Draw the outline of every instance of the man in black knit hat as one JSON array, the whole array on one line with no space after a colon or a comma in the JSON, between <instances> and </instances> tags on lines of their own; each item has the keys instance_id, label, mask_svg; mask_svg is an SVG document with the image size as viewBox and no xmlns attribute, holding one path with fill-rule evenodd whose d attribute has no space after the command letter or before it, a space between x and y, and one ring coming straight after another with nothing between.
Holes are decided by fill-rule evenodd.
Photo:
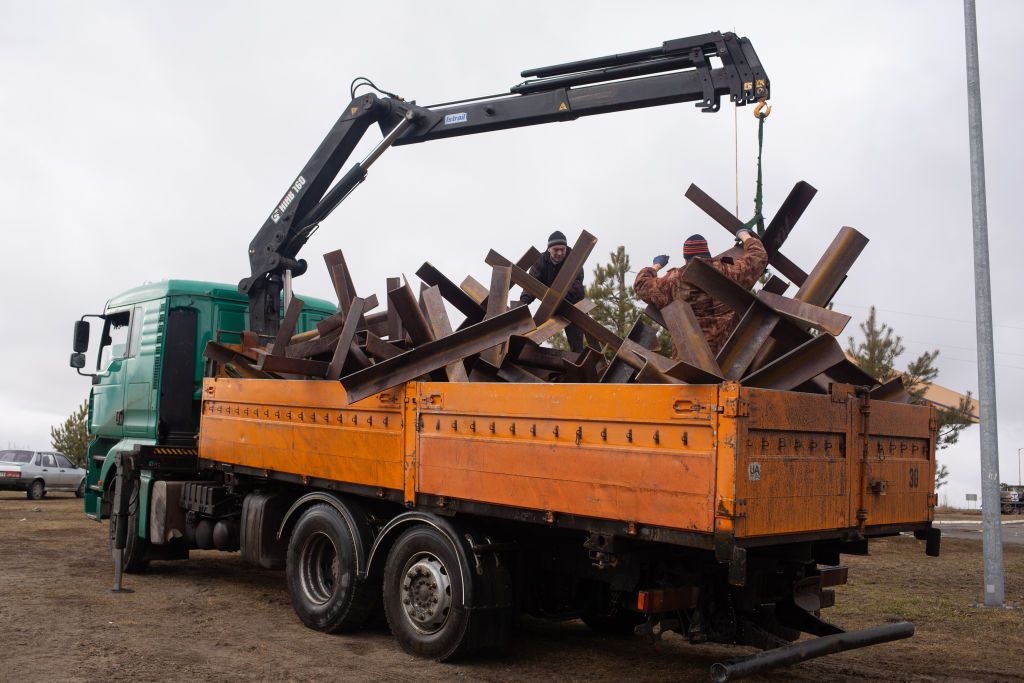
<instances>
[{"instance_id":1,"label":"man in black knit hat","mask_svg":"<svg viewBox=\"0 0 1024 683\"><path fill-rule=\"evenodd\" d=\"M549 236L547 249L529 271L531 275L548 287L552 285L562 266L572 250L568 247L565 235L560 231L555 231ZM583 283L583 267L577 274L564 299L573 305L583 299L585 295L585 289ZM564 330L571 350L575 352L582 352L584 348L584 336L582 331L574 325L570 325ZM524 291L521 295L519 300L524 305L531 303L535 298Z\"/></svg>"}]
</instances>

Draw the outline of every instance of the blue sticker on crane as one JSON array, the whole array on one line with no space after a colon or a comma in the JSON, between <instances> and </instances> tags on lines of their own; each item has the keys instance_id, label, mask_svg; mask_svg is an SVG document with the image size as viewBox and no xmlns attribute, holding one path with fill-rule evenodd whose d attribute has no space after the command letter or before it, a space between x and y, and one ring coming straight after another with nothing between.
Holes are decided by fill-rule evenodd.
<instances>
[{"instance_id":1,"label":"blue sticker on crane","mask_svg":"<svg viewBox=\"0 0 1024 683\"><path fill-rule=\"evenodd\" d=\"M447 125L459 123L465 123L467 120L467 115L464 111L463 113L447 114L444 120L444 125Z\"/></svg>"}]
</instances>

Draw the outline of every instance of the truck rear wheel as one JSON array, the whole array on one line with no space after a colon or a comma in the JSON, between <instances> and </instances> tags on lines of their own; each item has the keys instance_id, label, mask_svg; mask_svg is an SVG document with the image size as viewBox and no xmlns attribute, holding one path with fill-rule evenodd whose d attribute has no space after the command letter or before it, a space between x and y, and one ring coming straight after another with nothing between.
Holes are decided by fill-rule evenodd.
<instances>
[{"instance_id":1,"label":"truck rear wheel","mask_svg":"<svg viewBox=\"0 0 1024 683\"><path fill-rule=\"evenodd\" d=\"M385 614L392 633L407 653L440 661L447 661L467 654L478 648L496 644L502 631L497 627L504 614L491 614L489 610L468 610L463 600L463 582L459 559L451 541L437 529L424 525L418 525L404 532L395 542L390 551L385 565L383 586Z\"/></svg>"},{"instance_id":2,"label":"truck rear wheel","mask_svg":"<svg viewBox=\"0 0 1024 683\"><path fill-rule=\"evenodd\" d=\"M335 632L358 629L365 624L379 598L379 591L373 583L357 580L355 561L355 547L351 531L340 513L330 504L317 504L305 511L297 523L288 545L286 567L288 589L294 610L305 625L318 631Z\"/></svg>"}]
</instances>

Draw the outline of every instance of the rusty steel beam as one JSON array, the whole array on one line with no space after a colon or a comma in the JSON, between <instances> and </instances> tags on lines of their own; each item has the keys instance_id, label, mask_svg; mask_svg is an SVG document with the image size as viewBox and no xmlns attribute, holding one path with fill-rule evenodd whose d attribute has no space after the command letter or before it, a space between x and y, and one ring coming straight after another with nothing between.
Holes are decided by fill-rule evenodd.
<instances>
[{"instance_id":1,"label":"rusty steel beam","mask_svg":"<svg viewBox=\"0 0 1024 683\"><path fill-rule=\"evenodd\" d=\"M826 306L834 296L852 266L869 241L866 237L853 228L843 227L826 250L796 294L794 299L819 306Z\"/></svg>"},{"instance_id":2,"label":"rusty steel beam","mask_svg":"<svg viewBox=\"0 0 1024 683\"><path fill-rule=\"evenodd\" d=\"M499 266L493 266L491 279L487 302L487 308L484 316L485 320L493 318L508 310L508 294L511 284L511 275L509 267ZM504 341L494 347L483 351L480 356L488 362L497 367L501 367L505 353Z\"/></svg>"},{"instance_id":3,"label":"rusty steel beam","mask_svg":"<svg viewBox=\"0 0 1024 683\"><path fill-rule=\"evenodd\" d=\"M540 259L543 252L531 246L515 264L517 266L528 272Z\"/></svg>"},{"instance_id":4,"label":"rusty steel beam","mask_svg":"<svg viewBox=\"0 0 1024 683\"><path fill-rule=\"evenodd\" d=\"M547 321L539 326L534 330L524 336L539 345L542 344L555 336L569 325L569 321L564 317L560 315L555 315ZM584 313L588 313L596 308L596 304L590 299L584 299L572 305Z\"/></svg>"},{"instance_id":5,"label":"rusty steel beam","mask_svg":"<svg viewBox=\"0 0 1024 683\"><path fill-rule=\"evenodd\" d=\"M478 306L483 306L487 299L488 293L488 289L471 276L467 276L460 285L460 289L466 293Z\"/></svg>"},{"instance_id":6,"label":"rusty steel beam","mask_svg":"<svg viewBox=\"0 0 1024 683\"><path fill-rule=\"evenodd\" d=\"M402 327L412 340L414 345L423 344L434 340L433 334L420 308L417 300L408 282L387 292L389 307L393 308L401 322Z\"/></svg>"},{"instance_id":7,"label":"rusty steel beam","mask_svg":"<svg viewBox=\"0 0 1024 683\"><path fill-rule=\"evenodd\" d=\"M613 332L599 323L581 310L567 302L563 301L558 306L557 313L568 320L570 324L574 324L586 334L595 338L602 344L607 345L614 349L618 348L622 340ZM536 298L542 298L547 289L543 284L524 270L512 263L492 249L488 254L486 261L490 266L498 265L511 266L511 278L514 283Z\"/></svg>"},{"instance_id":8,"label":"rusty steel beam","mask_svg":"<svg viewBox=\"0 0 1024 683\"><path fill-rule=\"evenodd\" d=\"M710 374L721 375L721 371L691 306L684 300L676 299L660 311L674 344L677 358Z\"/></svg>"},{"instance_id":9,"label":"rusty steel beam","mask_svg":"<svg viewBox=\"0 0 1024 683\"><path fill-rule=\"evenodd\" d=\"M772 275L766 283L762 287L760 291L763 291L779 295L783 295L789 286L789 283L776 275Z\"/></svg>"},{"instance_id":10,"label":"rusty steel beam","mask_svg":"<svg viewBox=\"0 0 1024 683\"><path fill-rule=\"evenodd\" d=\"M609 383L618 384L628 383L632 382L638 371L634 365L626 361L622 347L620 347L614 358L610 362L598 381L603 384ZM642 368L645 363L636 363Z\"/></svg>"},{"instance_id":11,"label":"rusty steel beam","mask_svg":"<svg viewBox=\"0 0 1024 683\"><path fill-rule=\"evenodd\" d=\"M734 236L744 226L743 222L692 182L683 195Z\"/></svg>"},{"instance_id":12,"label":"rusty steel beam","mask_svg":"<svg viewBox=\"0 0 1024 683\"><path fill-rule=\"evenodd\" d=\"M256 368L266 372L272 372L323 378L326 374L330 363L300 358L293 358L282 356L277 356L260 350Z\"/></svg>"},{"instance_id":13,"label":"rusty steel beam","mask_svg":"<svg viewBox=\"0 0 1024 683\"><path fill-rule=\"evenodd\" d=\"M745 313L754 297L753 293L733 281L702 259L694 258L684 268L681 278L684 282L701 290L716 300L724 304L740 315Z\"/></svg>"},{"instance_id":14,"label":"rusty steel beam","mask_svg":"<svg viewBox=\"0 0 1024 683\"><path fill-rule=\"evenodd\" d=\"M428 285L438 287L441 296L448 301L473 324L482 320L485 312L479 303L429 262L425 262L416 272L416 275Z\"/></svg>"},{"instance_id":15,"label":"rusty steel beam","mask_svg":"<svg viewBox=\"0 0 1024 683\"><path fill-rule=\"evenodd\" d=\"M368 331L366 337L366 343L365 345L366 353L380 360L386 360L402 354L404 350L397 347L393 344L386 341L376 334Z\"/></svg>"},{"instance_id":16,"label":"rusty steel beam","mask_svg":"<svg viewBox=\"0 0 1024 683\"><path fill-rule=\"evenodd\" d=\"M204 357L224 366L231 365L243 378L260 379L274 378L272 374L254 368L248 358L234 349L210 340L204 348Z\"/></svg>"},{"instance_id":17,"label":"rusty steel beam","mask_svg":"<svg viewBox=\"0 0 1024 683\"><path fill-rule=\"evenodd\" d=\"M422 292L422 300L425 306L427 319L432 329L435 339L440 339L450 336L453 332L439 287L435 285L430 287ZM445 366L445 371L448 381L455 382L465 382L469 381L462 358Z\"/></svg>"},{"instance_id":18,"label":"rusty steel beam","mask_svg":"<svg viewBox=\"0 0 1024 683\"><path fill-rule=\"evenodd\" d=\"M781 390L790 390L826 371L845 360L845 356L837 341L830 335L825 334L815 337L759 370L741 379L743 386Z\"/></svg>"},{"instance_id":19,"label":"rusty steel beam","mask_svg":"<svg viewBox=\"0 0 1024 683\"><path fill-rule=\"evenodd\" d=\"M770 256L778 251L786 240L796 223L802 215L817 192L816 188L801 180L796 183L768 224L762 241L767 252Z\"/></svg>"},{"instance_id":20,"label":"rusty steel beam","mask_svg":"<svg viewBox=\"0 0 1024 683\"><path fill-rule=\"evenodd\" d=\"M805 282L808 276L806 272L790 260L790 259L780 252L776 252L769 260L769 264L776 268L779 272L799 287Z\"/></svg>"},{"instance_id":21,"label":"rusty steel beam","mask_svg":"<svg viewBox=\"0 0 1024 683\"><path fill-rule=\"evenodd\" d=\"M579 360L575 363L564 361L564 372L561 379L562 383L590 383L597 382L600 376L599 365L603 359L602 353L588 347L584 351Z\"/></svg>"},{"instance_id":22,"label":"rusty steel beam","mask_svg":"<svg viewBox=\"0 0 1024 683\"><path fill-rule=\"evenodd\" d=\"M506 357L503 361L497 372L498 377L504 381L514 383L544 383L542 379L516 363L509 361Z\"/></svg>"},{"instance_id":23,"label":"rusty steel beam","mask_svg":"<svg viewBox=\"0 0 1024 683\"><path fill-rule=\"evenodd\" d=\"M522 334L533 329L534 325L528 309L519 307L458 331L443 339L424 344L402 354L342 378L341 382L347 393L349 402L354 402L444 367L450 363L481 352L504 341L513 334Z\"/></svg>"},{"instance_id":24,"label":"rusty steel beam","mask_svg":"<svg viewBox=\"0 0 1024 683\"><path fill-rule=\"evenodd\" d=\"M911 397L906 391L901 378L897 377L870 390L869 395L871 399L905 404L911 402Z\"/></svg>"},{"instance_id":25,"label":"rusty steel beam","mask_svg":"<svg viewBox=\"0 0 1024 683\"><path fill-rule=\"evenodd\" d=\"M383 337L388 336L388 314L386 310L362 316L366 325L365 330L370 331L378 336Z\"/></svg>"},{"instance_id":26,"label":"rusty steel beam","mask_svg":"<svg viewBox=\"0 0 1024 683\"><path fill-rule=\"evenodd\" d=\"M541 346L532 341L525 335L515 335L509 338L507 358L512 362L527 366L531 366L548 370L562 371L565 361L574 361L579 359L580 354L571 351L567 351Z\"/></svg>"},{"instance_id":27,"label":"rusty steel beam","mask_svg":"<svg viewBox=\"0 0 1024 683\"><path fill-rule=\"evenodd\" d=\"M473 363L469 376L471 382L502 383L505 381L499 376L497 367L478 357Z\"/></svg>"},{"instance_id":28,"label":"rusty steel beam","mask_svg":"<svg viewBox=\"0 0 1024 683\"><path fill-rule=\"evenodd\" d=\"M331 361L324 377L329 380L336 380L341 377L344 365L348 357L350 349L354 346L355 337L360 317L364 311L365 300L357 296L349 302L348 314L339 334Z\"/></svg>"},{"instance_id":29,"label":"rusty steel beam","mask_svg":"<svg viewBox=\"0 0 1024 683\"><path fill-rule=\"evenodd\" d=\"M668 329L666 321L659 310L653 304L648 304L642 313L666 330Z\"/></svg>"},{"instance_id":30,"label":"rusty steel beam","mask_svg":"<svg viewBox=\"0 0 1024 683\"><path fill-rule=\"evenodd\" d=\"M345 321L346 314L340 311L316 323L316 329L320 336L324 336L337 329L341 328ZM379 305L376 294L372 294L364 298L363 309L364 315L362 316L366 325L370 324L364 314ZM379 315L387 315L383 313Z\"/></svg>"},{"instance_id":31,"label":"rusty steel beam","mask_svg":"<svg viewBox=\"0 0 1024 683\"><path fill-rule=\"evenodd\" d=\"M837 337L841 334L852 317L834 311L801 301L766 292L763 289L757 293L757 298L779 313L802 324L815 327Z\"/></svg>"},{"instance_id":32,"label":"rusty steel beam","mask_svg":"<svg viewBox=\"0 0 1024 683\"><path fill-rule=\"evenodd\" d=\"M332 351L335 347L339 336L341 332L341 328L336 328L326 334L305 342L290 345L286 351L286 356L293 358L298 358L311 357Z\"/></svg>"},{"instance_id":33,"label":"rusty steel beam","mask_svg":"<svg viewBox=\"0 0 1024 683\"><path fill-rule=\"evenodd\" d=\"M534 318L536 324L541 324L550 318L563 300L572 284L576 275L582 268L597 242L597 238L584 229L563 263L551 285L540 299L540 303Z\"/></svg>"},{"instance_id":34,"label":"rusty steel beam","mask_svg":"<svg viewBox=\"0 0 1024 683\"><path fill-rule=\"evenodd\" d=\"M759 351L768 340L780 320L780 316L758 300L754 300L730 335L720 351L717 358L722 373L726 379L737 381L747 373Z\"/></svg>"},{"instance_id":35,"label":"rusty steel beam","mask_svg":"<svg viewBox=\"0 0 1024 683\"><path fill-rule=\"evenodd\" d=\"M695 185L691 184L684 196L689 199L734 236L745 224ZM803 271L782 254L777 249L773 252L768 250L769 263L785 276L793 282L802 283L807 276ZM738 246L730 249L718 256L729 256L734 258L742 254L742 248ZM780 241L777 246L782 246Z\"/></svg>"},{"instance_id":36,"label":"rusty steel beam","mask_svg":"<svg viewBox=\"0 0 1024 683\"><path fill-rule=\"evenodd\" d=\"M293 297L282 320L274 342L271 354L284 357L289 342L294 332L300 314L304 304L302 300L297 297Z\"/></svg>"},{"instance_id":37,"label":"rusty steel beam","mask_svg":"<svg viewBox=\"0 0 1024 683\"><path fill-rule=\"evenodd\" d=\"M639 384L681 384L683 382L662 372L649 362L645 362L633 379L633 382Z\"/></svg>"},{"instance_id":38,"label":"rusty steel beam","mask_svg":"<svg viewBox=\"0 0 1024 683\"><path fill-rule=\"evenodd\" d=\"M402 342L405 338L405 332L403 328L400 316L389 298L387 301L387 336L390 341L395 342ZM391 291L402 287L401 277L388 277L386 280L386 291Z\"/></svg>"},{"instance_id":39,"label":"rusty steel beam","mask_svg":"<svg viewBox=\"0 0 1024 683\"><path fill-rule=\"evenodd\" d=\"M341 250L336 250L324 254L323 257L337 297L339 302L339 312L346 313L352 300L357 295L352 278Z\"/></svg>"}]
</instances>

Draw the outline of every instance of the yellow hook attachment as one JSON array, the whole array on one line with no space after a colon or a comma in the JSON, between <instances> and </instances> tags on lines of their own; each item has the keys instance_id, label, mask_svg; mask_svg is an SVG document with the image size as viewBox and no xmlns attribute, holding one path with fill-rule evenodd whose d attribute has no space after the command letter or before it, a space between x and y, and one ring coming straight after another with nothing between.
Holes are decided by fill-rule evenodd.
<instances>
[{"instance_id":1,"label":"yellow hook attachment","mask_svg":"<svg viewBox=\"0 0 1024 683\"><path fill-rule=\"evenodd\" d=\"M756 118L765 118L771 113L772 109L771 105L767 104L766 99L761 97L753 112L753 113Z\"/></svg>"}]
</instances>

